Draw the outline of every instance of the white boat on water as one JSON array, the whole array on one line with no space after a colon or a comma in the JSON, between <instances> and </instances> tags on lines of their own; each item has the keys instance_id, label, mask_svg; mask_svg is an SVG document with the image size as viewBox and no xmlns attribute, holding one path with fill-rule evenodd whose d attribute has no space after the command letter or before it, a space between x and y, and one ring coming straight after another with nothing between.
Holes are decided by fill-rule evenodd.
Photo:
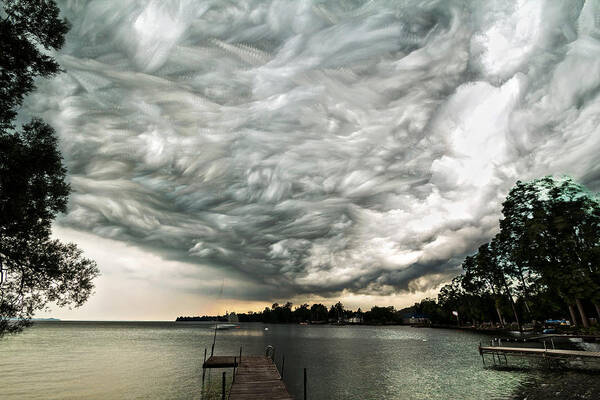
<instances>
[{"instance_id":1,"label":"white boat on water","mask_svg":"<svg viewBox=\"0 0 600 400\"><path fill-rule=\"evenodd\" d=\"M227 324L217 324L216 327L217 330L226 330L234 328L239 328L239 325L235 324L231 324L225 323Z\"/></svg>"},{"instance_id":2,"label":"white boat on water","mask_svg":"<svg viewBox=\"0 0 600 400\"><path fill-rule=\"evenodd\" d=\"M239 321L238 316L233 312L231 313L226 313L228 323L218 324L216 325L215 329L220 330L225 330L234 328L238 328L240 327L238 323Z\"/></svg>"}]
</instances>

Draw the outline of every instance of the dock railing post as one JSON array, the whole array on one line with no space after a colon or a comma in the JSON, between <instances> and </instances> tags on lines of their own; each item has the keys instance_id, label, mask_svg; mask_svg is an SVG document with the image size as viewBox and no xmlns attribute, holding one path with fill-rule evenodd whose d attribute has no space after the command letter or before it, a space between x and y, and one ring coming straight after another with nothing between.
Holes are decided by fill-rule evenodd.
<instances>
[{"instance_id":1,"label":"dock railing post","mask_svg":"<svg viewBox=\"0 0 600 400\"><path fill-rule=\"evenodd\" d=\"M281 374L281 380L283 380L284 374L285 359L285 355L283 353L282 357L282 361Z\"/></svg>"},{"instance_id":2,"label":"dock railing post","mask_svg":"<svg viewBox=\"0 0 600 400\"><path fill-rule=\"evenodd\" d=\"M241 363L242 357L242 346L240 346L239 358L239 362Z\"/></svg>"},{"instance_id":3,"label":"dock railing post","mask_svg":"<svg viewBox=\"0 0 600 400\"><path fill-rule=\"evenodd\" d=\"M225 394L226 392L226 388L225 390L226 384L226 373L225 370L222 374L222 400L225 400L226 398Z\"/></svg>"},{"instance_id":4,"label":"dock railing post","mask_svg":"<svg viewBox=\"0 0 600 400\"><path fill-rule=\"evenodd\" d=\"M202 382L202 386L204 386L205 374L206 368L205 370L205 365L207 352L207 348L205 346L204 353L203 367Z\"/></svg>"},{"instance_id":5,"label":"dock railing post","mask_svg":"<svg viewBox=\"0 0 600 400\"><path fill-rule=\"evenodd\" d=\"M485 360L482 349L481 350L482 345L481 347L481 342L480 340L478 351L479 349L479 352L482 358L483 365L485 366Z\"/></svg>"},{"instance_id":6,"label":"dock railing post","mask_svg":"<svg viewBox=\"0 0 600 400\"><path fill-rule=\"evenodd\" d=\"M304 377L303 380L303 389L304 387L303 395L303 399L306 400L307 400L307 370L305 367L303 370Z\"/></svg>"},{"instance_id":7,"label":"dock railing post","mask_svg":"<svg viewBox=\"0 0 600 400\"><path fill-rule=\"evenodd\" d=\"M236 372L237 361L237 357L234 357L234 365L233 370L232 383L235 382Z\"/></svg>"},{"instance_id":8,"label":"dock railing post","mask_svg":"<svg viewBox=\"0 0 600 400\"><path fill-rule=\"evenodd\" d=\"M551 340L552 348L555 349L555 345L552 338L549 340Z\"/></svg>"}]
</instances>

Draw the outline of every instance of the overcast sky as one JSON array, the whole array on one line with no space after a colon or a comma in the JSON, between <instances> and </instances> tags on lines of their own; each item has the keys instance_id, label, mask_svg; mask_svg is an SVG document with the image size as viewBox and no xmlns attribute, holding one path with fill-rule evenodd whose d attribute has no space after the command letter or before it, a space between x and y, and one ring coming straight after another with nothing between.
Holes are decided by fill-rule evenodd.
<instances>
[{"instance_id":1,"label":"overcast sky","mask_svg":"<svg viewBox=\"0 0 600 400\"><path fill-rule=\"evenodd\" d=\"M79 311L55 310L47 315L78 319L171 319L177 316L229 310L259 309L276 300L343 302L356 307L377 304L407 305L435 291L457 273L462 258L496 234L501 202L517 179L525 180L549 174L569 174L593 190L600 190L600 7L598 1L307 1L143 1L61 1L62 12L73 24L64 48L56 56L66 73L38 84L38 91L27 99L25 113L41 116L58 131L72 189L69 211L55 223L55 236L78 243L101 266L96 295Z\"/></svg>"}]
</instances>

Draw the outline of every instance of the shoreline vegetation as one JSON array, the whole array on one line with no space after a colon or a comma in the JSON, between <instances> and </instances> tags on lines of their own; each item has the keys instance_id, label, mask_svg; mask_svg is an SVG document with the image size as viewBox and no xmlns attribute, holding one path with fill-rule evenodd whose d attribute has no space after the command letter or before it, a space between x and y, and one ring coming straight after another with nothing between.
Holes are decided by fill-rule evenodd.
<instances>
[{"instance_id":1,"label":"shoreline vegetation","mask_svg":"<svg viewBox=\"0 0 600 400\"><path fill-rule=\"evenodd\" d=\"M282 305L276 303L260 312L237 313L238 322L392 325L397 324L495 331L530 331L558 333L598 334L600 315L600 239L600 197L568 177L554 177L548 176L528 182L516 182L502 205L503 218L499 222L499 231L491 241L480 246L475 254L467 256L462 263L462 271L448 284L442 287L436 299L426 298L410 307L397 310L392 306L384 307L374 306L368 311L346 309L340 301L328 308L323 304L303 304L294 308L290 301ZM177 317L176 321L227 321L229 315L217 316Z\"/></svg>"}]
</instances>

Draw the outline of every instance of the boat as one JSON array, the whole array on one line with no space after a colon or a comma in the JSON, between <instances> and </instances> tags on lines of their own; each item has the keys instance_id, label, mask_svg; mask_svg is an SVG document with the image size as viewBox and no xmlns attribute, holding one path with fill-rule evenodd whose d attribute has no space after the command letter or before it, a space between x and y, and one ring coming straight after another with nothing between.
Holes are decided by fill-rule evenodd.
<instances>
[{"instance_id":1,"label":"boat","mask_svg":"<svg viewBox=\"0 0 600 400\"><path fill-rule=\"evenodd\" d=\"M217 330L226 330L234 328L239 328L239 325L235 324L217 324L215 328Z\"/></svg>"},{"instance_id":2,"label":"boat","mask_svg":"<svg viewBox=\"0 0 600 400\"><path fill-rule=\"evenodd\" d=\"M216 325L215 329L218 330L226 330L234 328L240 328L239 323L238 325L239 320L237 315L233 312L231 313L226 313L228 323L218 324Z\"/></svg>"}]
</instances>

